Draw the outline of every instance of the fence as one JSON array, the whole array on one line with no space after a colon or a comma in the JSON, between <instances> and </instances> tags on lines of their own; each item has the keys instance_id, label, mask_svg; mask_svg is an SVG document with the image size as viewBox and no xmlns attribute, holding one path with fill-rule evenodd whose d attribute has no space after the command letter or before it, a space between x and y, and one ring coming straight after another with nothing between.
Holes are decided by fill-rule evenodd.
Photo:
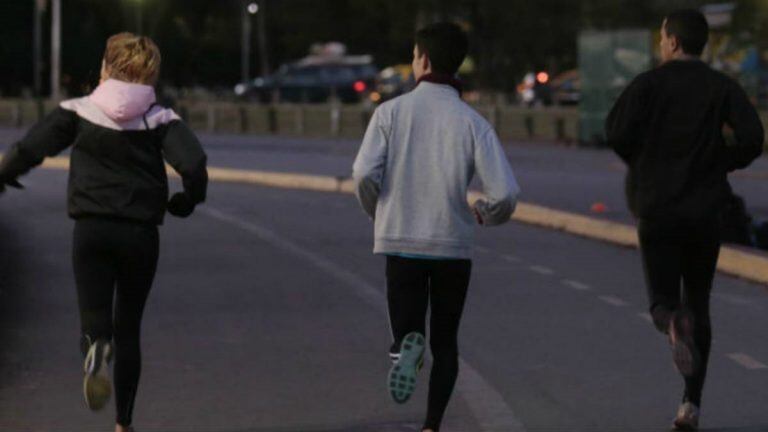
<instances>
[{"instance_id":1,"label":"fence","mask_svg":"<svg viewBox=\"0 0 768 432\"><path fill-rule=\"evenodd\" d=\"M196 131L205 132L239 134L273 134L315 137L336 137L359 139L364 133L373 108L359 105L312 105L290 104L266 105L220 102L199 102L179 101L175 108L178 113ZM579 141L579 108L554 107L550 108L524 108L516 106L498 105L494 106L476 106L477 110L493 124L502 140L535 140L574 143ZM27 127L36 122L42 115L56 107L52 101L38 102L34 100L12 99L0 99L0 127ZM768 112L761 112L763 124L768 124Z\"/></svg>"}]
</instances>

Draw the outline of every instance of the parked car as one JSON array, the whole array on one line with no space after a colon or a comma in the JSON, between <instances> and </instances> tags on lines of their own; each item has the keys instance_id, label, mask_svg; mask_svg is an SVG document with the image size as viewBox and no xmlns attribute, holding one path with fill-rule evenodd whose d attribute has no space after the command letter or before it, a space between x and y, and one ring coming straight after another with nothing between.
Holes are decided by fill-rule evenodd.
<instances>
[{"instance_id":1,"label":"parked car","mask_svg":"<svg viewBox=\"0 0 768 432\"><path fill-rule=\"evenodd\" d=\"M560 105L577 105L580 100L580 94L581 86L579 71L576 69L571 69L573 70L566 71L558 75L551 80L552 94L552 98L555 104Z\"/></svg>"},{"instance_id":2,"label":"parked car","mask_svg":"<svg viewBox=\"0 0 768 432\"><path fill-rule=\"evenodd\" d=\"M518 97L522 105L531 106L570 105L579 104L580 94L580 79L578 70L574 69L563 72L551 79L549 72L543 71L536 73L531 72L525 75L521 83L517 85Z\"/></svg>"},{"instance_id":3,"label":"parked car","mask_svg":"<svg viewBox=\"0 0 768 432\"><path fill-rule=\"evenodd\" d=\"M370 96L372 101L376 103L381 103L403 94L411 90L415 85L415 81L411 65L409 64L399 64L383 69L378 75L375 90Z\"/></svg>"},{"instance_id":4,"label":"parked car","mask_svg":"<svg viewBox=\"0 0 768 432\"><path fill-rule=\"evenodd\" d=\"M291 64L284 65L275 73L269 76L257 78L246 84L236 86L235 93L239 98L263 102L326 103L332 100L337 100L343 103L356 103L367 100L374 86L378 70L373 64L371 56L319 56L315 55Z\"/></svg>"}]
</instances>

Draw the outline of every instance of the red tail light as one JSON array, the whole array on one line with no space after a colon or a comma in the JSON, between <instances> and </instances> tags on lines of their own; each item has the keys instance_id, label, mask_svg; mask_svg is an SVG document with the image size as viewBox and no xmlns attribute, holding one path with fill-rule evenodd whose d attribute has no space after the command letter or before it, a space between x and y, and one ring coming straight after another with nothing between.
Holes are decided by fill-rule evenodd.
<instances>
[{"instance_id":1,"label":"red tail light","mask_svg":"<svg viewBox=\"0 0 768 432\"><path fill-rule=\"evenodd\" d=\"M367 87L364 81L356 81L353 85L354 90L359 93L361 93L365 91Z\"/></svg>"}]
</instances>

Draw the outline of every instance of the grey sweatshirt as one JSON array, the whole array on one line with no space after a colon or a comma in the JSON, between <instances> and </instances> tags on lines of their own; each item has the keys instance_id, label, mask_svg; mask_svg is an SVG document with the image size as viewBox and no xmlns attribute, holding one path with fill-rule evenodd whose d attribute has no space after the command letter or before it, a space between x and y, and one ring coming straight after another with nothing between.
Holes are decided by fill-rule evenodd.
<instances>
[{"instance_id":1,"label":"grey sweatshirt","mask_svg":"<svg viewBox=\"0 0 768 432\"><path fill-rule=\"evenodd\" d=\"M382 104L374 112L353 167L356 195L362 207L375 221L375 238L374 253L416 255L451 258L470 258L474 234L475 219L467 201L467 189L475 174L480 178L486 198L474 204L486 227L507 222L515 208L520 189L494 130L486 120L462 100L456 90L447 85L422 82L411 92Z\"/></svg>"}]
</instances>

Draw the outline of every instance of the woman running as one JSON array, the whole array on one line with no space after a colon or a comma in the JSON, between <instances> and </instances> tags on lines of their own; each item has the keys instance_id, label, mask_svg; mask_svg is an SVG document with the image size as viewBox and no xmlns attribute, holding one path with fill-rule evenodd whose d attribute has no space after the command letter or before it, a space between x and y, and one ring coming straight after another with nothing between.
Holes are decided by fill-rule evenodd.
<instances>
[{"instance_id":1,"label":"woman running","mask_svg":"<svg viewBox=\"0 0 768 432\"><path fill-rule=\"evenodd\" d=\"M0 192L6 185L20 187L17 178L41 163L45 157L53 156L72 146L68 188L68 213L75 221L73 245L73 263L82 328L81 347L85 356L84 397L88 407L96 411L105 406L111 395L109 364L114 357L114 381L117 417L115 431L131 432L132 414L141 369L140 328L143 311L155 274L159 251L158 225L162 224L166 210L174 216L188 217L205 198L207 186L206 156L197 138L173 111L157 105L154 88L159 75L161 58L159 49L150 38L122 32L109 38L103 59L100 85L89 96L64 101L11 148L0 163ZM164 161L168 162L182 178L184 190L168 200L168 184Z\"/></svg>"}]
</instances>

